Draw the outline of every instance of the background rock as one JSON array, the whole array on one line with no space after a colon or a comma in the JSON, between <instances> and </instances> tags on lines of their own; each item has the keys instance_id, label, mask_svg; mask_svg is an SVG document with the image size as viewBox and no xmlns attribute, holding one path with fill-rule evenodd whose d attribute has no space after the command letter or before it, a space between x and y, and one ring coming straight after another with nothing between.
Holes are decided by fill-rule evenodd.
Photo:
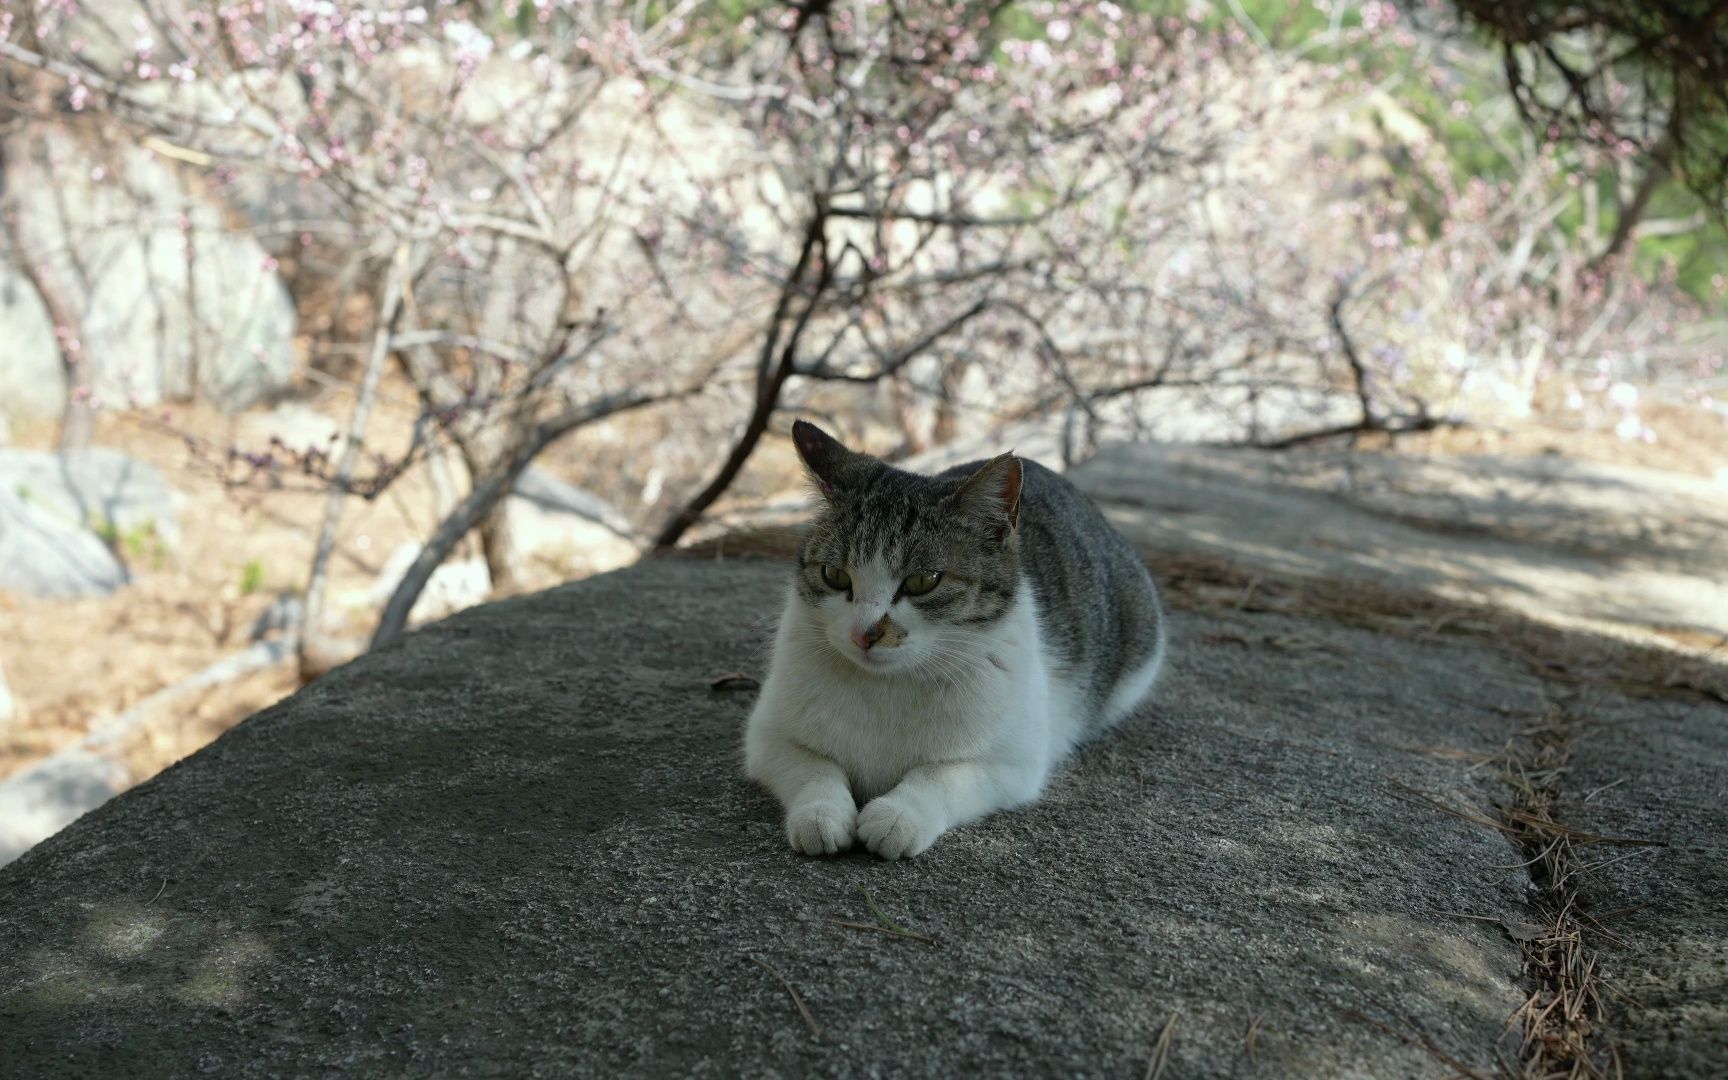
<instances>
[{"instance_id":1,"label":"background rock","mask_svg":"<svg viewBox=\"0 0 1728 1080\"><path fill-rule=\"evenodd\" d=\"M532 467L519 476L508 504L510 539L521 556L548 565L561 575L580 576L616 569L636 561L640 553L630 521L619 510L598 496Z\"/></svg>"},{"instance_id":2,"label":"background rock","mask_svg":"<svg viewBox=\"0 0 1728 1080\"><path fill-rule=\"evenodd\" d=\"M28 255L61 288L80 319L79 338L95 396L108 403L146 405L199 392L227 410L240 410L287 384L294 372L294 308L262 247L247 234L231 230L222 206L183 180L174 168L142 147L87 142L59 128L35 128L7 137L8 200ZM14 317L30 336L18 339L34 365L54 343L23 311ZM44 383L30 409L48 416L59 415L51 383Z\"/></svg>"},{"instance_id":3,"label":"background rock","mask_svg":"<svg viewBox=\"0 0 1728 1080\"><path fill-rule=\"evenodd\" d=\"M113 449L93 448L63 454L15 449L0 451L0 489L38 507L68 526L115 531L121 539L147 536L172 550L180 546L181 536L177 512L178 497L154 466Z\"/></svg>"},{"instance_id":4,"label":"background rock","mask_svg":"<svg viewBox=\"0 0 1728 1080\"><path fill-rule=\"evenodd\" d=\"M4 358L0 365L0 443L4 443L8 423L58 419L64 407L67 390L64 370L54 336L52 322L35 288L14 265L0 233L0 342L4 343Z\"/></svg>"},{"instance_id":5,"label":"background rock","mask_svg":"<svg viewBox=\"0 0 1728 1080\"><path fill-rule=\"evenodd\" d=\"M117 764L99 754L73 749L57 753L14 776L0 781L0 864L11 862L38 842L55 833L85 813L101 805L127 786L127 778Z\"/></svg>"},{"instance_id":6,"label":"background rock","mask_svg":"<svg viewBox=\"0 0 1728 1080\"><path fill-rule=\"evenodd\" d=\"M125 569L95 534L20 498L11 490L0 486L0 590L32 596L67 598L110 593L128 581Z\"/></svg>"}]
</instances>

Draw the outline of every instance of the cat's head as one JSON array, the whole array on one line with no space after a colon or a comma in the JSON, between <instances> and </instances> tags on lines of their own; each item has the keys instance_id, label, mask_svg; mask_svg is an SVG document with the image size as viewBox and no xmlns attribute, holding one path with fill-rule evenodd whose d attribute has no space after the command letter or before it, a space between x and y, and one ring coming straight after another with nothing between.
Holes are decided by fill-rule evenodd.
<instances>
[{"instance_id":1,"label":"cat's head","mask_svg":"<svg viewBox=\"0 0 1728 1080\"><path fill-rule=\"evenodd\" d=\"M793 427L794 443L820 499L820 510L798 556L797 594L814 615L803 631L867 672L964 676L979 657L970 646L1011 608L1020 576L1016 538L1023 471L1019 459L1004 453L967 475L943 478L914 475L849 449L812 424L799 420Z\"/></svg>"}]
</instances>

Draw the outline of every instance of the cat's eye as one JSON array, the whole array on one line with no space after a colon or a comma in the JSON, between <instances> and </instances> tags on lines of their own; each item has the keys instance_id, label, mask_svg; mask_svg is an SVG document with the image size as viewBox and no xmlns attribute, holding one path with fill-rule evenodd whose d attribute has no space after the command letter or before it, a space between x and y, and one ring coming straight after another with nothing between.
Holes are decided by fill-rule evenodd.
<instances>
[{"instance_id":1,"label":"cat's eye","mask_svg":"<svg viewBox=\"0 0 1728 1080\"><path fill-rule=\"evenodd\" d=\"M934 572L914 574L906 578L903 583L903 588L906 594L912 596L918 596L926 594L933 590L942 578L942 572Z\"/></svg>"},{"instance_id":2,"label":"cat's eye","mask_svg":"<svg viewBox=\"0 0 1728 1080\"><path fill-rule=\"evenodd\" d=\"M849 590L852 584L849 575L842 569L824 564L821 569L822 579L827 586L837 591Z\"/></svg>"}]
</instances>

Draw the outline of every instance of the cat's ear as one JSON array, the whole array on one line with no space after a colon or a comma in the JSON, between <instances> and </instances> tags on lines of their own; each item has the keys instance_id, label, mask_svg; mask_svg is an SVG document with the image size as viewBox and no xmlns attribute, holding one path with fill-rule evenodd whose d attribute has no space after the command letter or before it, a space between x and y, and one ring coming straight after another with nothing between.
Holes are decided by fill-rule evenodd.
<instances>
[{"instance_id":1,"label":"cat's ear","mask_svg":"<svg viewBox=\"0 0 1728 1080\"><path fill-rule=\"evenodd\" d=\"M833 498L840 490L847 473L861 455L856 454L815 425L799 419L793 424L792 433L794 445L813 483L824 497Z\"/></svg>"},{"instance_id":2,"label":"cat's ear","mask_svg":"<svg viewBox=\"0 0 1728 1080\"><path fill-rule=\"evenodd\" d=\"M986 463L964 482L952 497L952 502L959 510L985 522L996 539L1006 539L1018 525L1019 505L1024 473L1021 461L1010 452L999 456Z\"/></svg>"}]
</instances>

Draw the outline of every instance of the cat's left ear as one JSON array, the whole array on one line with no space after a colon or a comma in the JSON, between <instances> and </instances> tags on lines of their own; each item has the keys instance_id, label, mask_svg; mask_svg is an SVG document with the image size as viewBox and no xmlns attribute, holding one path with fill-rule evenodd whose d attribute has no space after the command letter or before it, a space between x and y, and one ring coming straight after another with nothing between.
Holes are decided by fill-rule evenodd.
<instances>
[{"instance_id":1,"label":"cat's left ear","mask_svg":"<svg viewBox=\"0 0 1728 1080\"><path fill-rule=\"evenodd\" d=\"M1021 461L1011 453L1005 453L987 462L962 484L951 498L956 508L987 523L996 539L1005 540L1018 525L1019 505L1024 473Z\"/></svg>"}]
</instances>

